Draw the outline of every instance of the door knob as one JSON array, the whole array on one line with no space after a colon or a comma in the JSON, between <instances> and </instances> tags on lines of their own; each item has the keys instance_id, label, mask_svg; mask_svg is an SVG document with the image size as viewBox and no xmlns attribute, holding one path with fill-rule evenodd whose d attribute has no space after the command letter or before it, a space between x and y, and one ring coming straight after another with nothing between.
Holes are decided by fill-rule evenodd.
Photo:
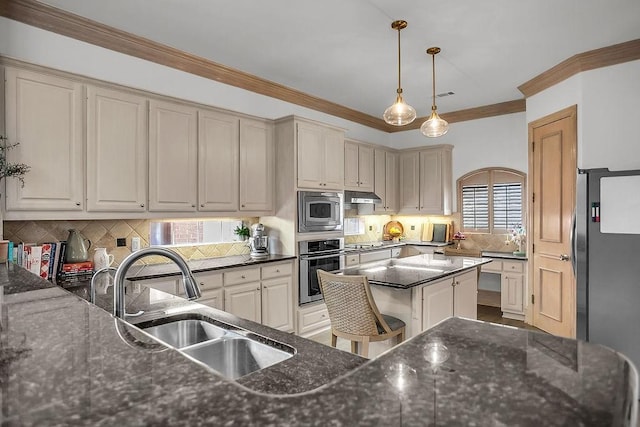
<instances>
[{"instance_id":1,"label":"door knob","mask_svg":"<svg viewBox=\"0 0 640 427\"><path fill-rule=\"evenodd\" d=\"M560 260L565 261L566 261L570 260L570 256L566 254L561 254L560 256Z\"/></svg>"}]
</instances>

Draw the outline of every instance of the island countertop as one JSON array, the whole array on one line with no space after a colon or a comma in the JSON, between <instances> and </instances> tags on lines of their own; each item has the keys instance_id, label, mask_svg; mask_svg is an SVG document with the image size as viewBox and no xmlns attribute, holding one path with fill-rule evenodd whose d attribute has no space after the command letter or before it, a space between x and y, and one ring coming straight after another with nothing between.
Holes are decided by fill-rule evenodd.
<instances>
[{"instance_id":1,"label":"island countertop","mask_svg":"<svg viewBox=\"0 0 640 427\"><path fill-rule=\"evenodd\" d=\"M635 425L638 379L632 363L611 349L589 343L454 317L403 343L377 358L359 363L323 384L301 393L273 394L265 387L258 391L252 387L252 373L241 382L228 380L184 357L181 353L170 348L153 351L136 348L120 338L118 331L123 325L144 338L144 334L101 309L17 267L1 265L0 270L0 332L0 377L3 425L169 425L176 426L209 425L261 426L320 425L350 426L355 425L548 425ZM295 375L299 382L317 383L317 372L310 367L284 370L274 367L262 371L262 381L278 381ZM340 360L340 350L331 349L315 362L325 368ZM280 338L285 334L262 326L258 332ZM434 345L446 347L438 359L432 359ZM291 336L292 345L305 346L305 339ZM177 299L177 304L203 306ZM243 321L230 315L226 321Z\"/></svg>"},{"instance_id":2,"label":"island countertop","mask_svg":"<svg viewBox=\"0 0 640 427\"><path fill-rule=\"evenodd\" d=\"M402 289L407 289L440 279L472 269L492 261L488 258L481 258L457 256L447 256L439 254L423 254L402 258L394 258L373 262L339 270L338 273L346 275L365 275L371 284Z\"/></svg>"}]
</instances>

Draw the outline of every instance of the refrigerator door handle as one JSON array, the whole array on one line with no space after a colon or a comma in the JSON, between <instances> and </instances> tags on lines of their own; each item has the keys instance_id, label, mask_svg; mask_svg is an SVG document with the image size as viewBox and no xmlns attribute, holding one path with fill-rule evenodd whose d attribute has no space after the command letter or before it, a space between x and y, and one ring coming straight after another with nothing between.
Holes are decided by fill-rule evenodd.
<instances>
[{"instance_id":1,"label":"refrigerator door handle","mask_svg":"<svg viewBox=\"0 0 640 427\"><path fill-rule=\"evenodd\" d=\"M574 276L577 276L577 262L576 258L577 254L577 249L576 226L576 210L574 210L572 218L572 222L570 234L571 256L571 260L573 272L574 272Z\"/></svg>"}]
</instances>

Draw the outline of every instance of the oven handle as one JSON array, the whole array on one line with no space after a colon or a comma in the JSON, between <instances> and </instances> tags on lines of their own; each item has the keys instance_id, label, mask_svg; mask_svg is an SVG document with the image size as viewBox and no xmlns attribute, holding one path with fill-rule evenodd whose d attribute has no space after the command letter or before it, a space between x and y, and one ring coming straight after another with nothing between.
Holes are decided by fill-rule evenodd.
<instances>
[{"instance_id":1,"label":"oven handle","mask_svg":"<svg viewBox=\"0 0 640 427\"><path fill-rule=\"evenodd\" d=\"M300 260L306 260L304 261L332 258L343 256L345 255L340 253L339 253L335 253L333 254L329 254L321 256L312 256L304 255L300 256Z\"/></svg>"}]
</instances>

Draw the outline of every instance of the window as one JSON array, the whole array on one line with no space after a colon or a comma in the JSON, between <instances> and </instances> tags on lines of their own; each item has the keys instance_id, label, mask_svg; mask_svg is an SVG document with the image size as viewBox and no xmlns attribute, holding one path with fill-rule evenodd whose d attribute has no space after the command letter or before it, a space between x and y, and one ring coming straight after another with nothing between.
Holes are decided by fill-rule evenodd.
<instances>
[{"instance_id":1,"label":"window","mask_svg":"<svg viewBox=\"0 0 640 427\"><path fill-rule=\"evenodd\" d=\"M518 224L525 224L524 214L525 174L515 170L500 168L486 168L468 173L457 181L458 191L458 205L462 215L462 231L497 234L504 234Z\"/></svg>"}]
</instances>

